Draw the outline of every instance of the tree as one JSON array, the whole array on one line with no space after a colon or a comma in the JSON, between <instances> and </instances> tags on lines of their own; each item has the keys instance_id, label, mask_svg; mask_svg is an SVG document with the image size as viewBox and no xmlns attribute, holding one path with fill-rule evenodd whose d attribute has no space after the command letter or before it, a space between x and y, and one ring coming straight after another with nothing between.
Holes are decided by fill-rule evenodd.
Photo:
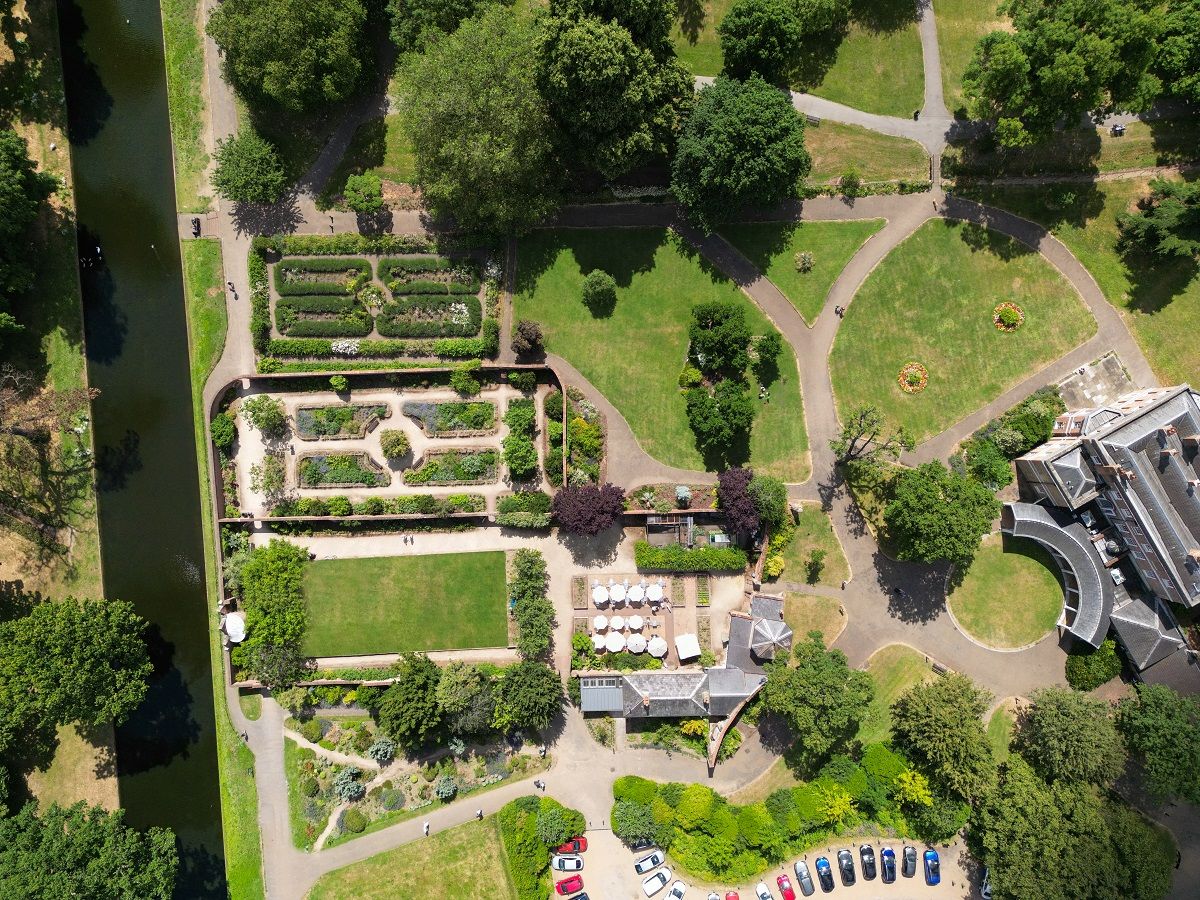
<instances>
[{"instance_id":1,"label":"tree","mask_svg":"<svg viewBox=\"0 0 1200 900\"><path fill-rule=\"evenodd\" d=\"M367 14L361 0L228 0L214 8L206 28L223 53L223 70L230 83L252 105L265 104L296 113L309 112L347 99L358 87L365 69L372 68L369 52L363 52L371 46L366 30Z\"/></svg>"},{"instance_id":2,"label":"tree","mask_svg":"<svg viewBox=\"0 0 1200 900\"><path fill-rule=\"evenodd\" d=\"M109 812L100 807L87 807L82 801L67 809L52 803L39 817L36 803L29 803L13 816L0 819L0 896L39 900L58 900L65 897L102 897L114 900L168 900L173 896L179 863L174 834L167 828L151 827L141 832L124 824L123 811Z\"/></svg>"},{"instance_id":3,"label":"tree","mask_svg":"<svg viewBox=\"0 0 1200 900\"><path fill-rule=\"evenodd\" d=\"M236 135L218 140L215 156L216 165L212 177L212 184L219 195L225 199L234 202L269 204L279 202L287 188L287 180L280 160L273 146L251 129L245 128Z\"/></svg>"},{"instance_id":4,"label":"tree","mask_svg":"<svg viewBox=\"0 0 1200 900\"><path fill-rule=\"evenodd\" d=\"M542 329L538 323L530 320L519 320L514 328L511 343L513 351L520 357L534 356L542 352L544 343ZM510 373L510 384L513 378Z\"/></svg>"},{"instance_id":5,"label":"tree","mask_svg":"<svg viewBox=\"0 0 1200 900\"><path fill-rule=\"evenodd\" d=\"M376 714L376 719L381 729L399 745L407 750L415 750L423 746L437 734L442 724L441 712L438 705L437 693L441 670L423 653L403 654L395 666L394 680L384 693Z\"/></svg>"},{"instance_id":6,"label":"tree","mask_svg":"<svg viewBox=\"0 0 1200 900\"><path fill-rule=\"evenodd\" d=\"M909 769L902 772L897 776L893 792L893 796L897 802L903 806L930 807L934 803L928 780L925 775L915 770Z\"/></svg>"},{"instance_id":7,"label":"tree","mask_svg":"<svg viewBox=\"0 0 1200 900\"><path fill-rule=\"evenodd\" d=\"M979 798L991 784L994 776L994 762L981 719L992 697L987 692L976 688L968 677L960 673L950 673L932 682L914 685L892 705L893 734L896 745L924 765L932 777L965 799Z\"/></svg>"},{"instance_id":8,"label":"tree","mask_svg":"<svg viewBox=\"0 0 1200 900\"><path fill-rule=\"evenodd\" d=\"M779 529L791 521L787 487L781 480L772 476L756 474L749 484L748 491L755 504L761 523L772 530Z\"/></svg>"},{"instance_id":9,"label":"tree","mask_svg":"<svg viewBox=\"0 0 1200 900\"><path fill-rule=\"evenodd\" d=\"M560 202L563 177L551 143L553 128L544 103L535 86L529 60L536 51L536 33L530 20L494 4L422 53L411 58L400 80L401 114L416 157L416 179L421 185L425 203L440 215L453 217L461 227L503 234L524 231L553 212Z\"/></svg>"},{"instance_id":10,"label":"tree","mask_svg":"<svg viewBox=\"0 0 1200 900\"><path fill-rule=\"evenodd\" d=\"M654 840L656 833L656 824L649 806L641 803L626 801L617 801L613 807L611 821L614 834L624 842L631 843L641 840Z\"/></svg>"},{"instance_id":11,"label":"tree","mask_svg":"<svg viewBox=\"0 0 1200 900\"><path fill-rule=\"evenodd\" d=\"M1091 691L1121 674L1122 662L1113 639L1105 639L1098 649L1079 647L1072 648L1065 663L1065 673L1068 684L1076 690Z\"/></svg>"},{"instance_id":12,"label":"tree","mask_svg":"<svg viewBox=\"0 0 1200 900\"><path fill-rule=\"evenodd\" d=\"M496 703L493 724L495 728L506 732L518 727L528 727L539 730L545 728L560 709L563 701L562 683L554 669L540 662L524 661L506 668L496 686Z\"/></svg>"},{"instance_id":13,"label":"tree","mask_svg":"<svg viewBox=\"0 0 1200 900\"><path fill-rule=\"evenodd\" d=\"M282 455L274 453L267 453L260 462L250 466L250 484L251 490L264 496L268 504L275 504L283 495L286 488L286 468Z\"/></svg>"},{"instance_id":14,"label":"tree","mask_svg":"<svg viewBox=\"0 0 1200 900\"><path fill-rule=\"evenodd\" d=\"M347 205L352 210L358 213L367 214L379 212L384 206L382 195L382 181L378 175L369 172L362 174L353 174L348 177L343 191L343 195Z\"/></svg>"},{"instance_id":15,"label":"tree","mask_svg":"<svg viewBox=\"0 0 1200 900\"><path fill-rule=\"evenodd\" d=\"M264 436L272 438L281 438L287 431L287 416L281 401L264 395L258 395L245 402L242 407L243 415L249 425L259 430Z\"/></svg>"},{"instance_id":16,"label":"tree","mask_svg":"<svg viewBox=\"0 0 1200 900\"><path fill-rule=\"evenodd\" d=\"M831 450L836 454L838 463L845 464L856 461L876 465L885 460L896 460L902 451L909 451L916 445L903 428L885 435L886 422L882 413L876 406L864 405L853 409L841 425L839 436L830 442Z\"/></svg>"},{"instance_id":17,"label":"tree","mask_svg":"<svg viewBox=\"0 0 1200 900\"><path fill-rule=\"evenodd\" d=\"M820 632L808 633L807 639L794 645L792 655L795 665L790 667L781 659L771 664L768 680L762 692L763 708L784 718L797 738L797 744L803 756L811 762L817 762L835 752L853 737L866 713L874 694L874 685L866 671L849 669L845 654L838 650L826 650Z\"/></svg>"},{"instance_id":18,"label":"tree","mask_svg":"<svg viewBox=\"0 0 1200 900\"><path fill-rule=\"evenodd\" d=\"M754 342L754 350L757 357L756 366L757 375L761 383L768 385L778 379L778 361L783 349L782 336L776 331L772 330L758 337Z\"/></svg>"},{"instance_id":19,"label":"tree","mask_svg":"<svg viewBox=\"0 0 1200 900\"><path fill-rule=\"evenodd\" d=\"M802 46L802 28L795 3L790 0L737 0L717 26L724 63L724 74L732 78L743 79L756 74L768 82L779 82Z\"/></svg>"},{"instance_id":20,"label":"tree","mask_svg":"<svg viewBox=\"0 0 1200 900\"><path fill-rule=\"evenodd\" d=\"M547 599L548 575L544 558L540 552L532 549L519 549L514 555L512 576L509 581L508 593L514 604L513 614L518 627L517 648L523 659L536 659L544 657L548 653L552 637L555 614L553 604Z\"/></svg>"},{"instance_id":21,"label":"tree","mask_svg":"<svg viewBox=\"0 0 1200 900\"><path fill-rule=\"evenodd\" d=\"M748 348L751 340L751 330L745 319L745 309L742 304L729 301L713 301L698 304L692 308L692 321L689 325L689 356L696 361L697 367L707 375L724 373L738 375L744 372L749 362Z\"/></svg>"},{"instance_id":22,"label":"tree","mask_svg":"<svg viewBox=\"0 0 1200 900\"><path fill-rule=\"evenodd\" d=\"M567 808L551 797L541 797L539 803L536 824L538 838L548 848L557 847L574 837L582 834L586 827L586 822L582 814L575 810Z\"/></svg>"},{"instance_id":23,"label":"tree","mask_svg":"<svg viewBox=\"0 0 1200 900\"><path fill-rule=\"evenodd\" d=\"M1086 782L1101 785L1109 784L1122 774L1125 761L1124 744L1113 719L1111 704L1065 688L1049 687L1033 692L1032 706L1022 715L1016 741L1018 749L1046 781Z\"/></svg>"},{"instance_id":24,"label":"tree","mask_svg":"<svg viewBox=\"0 0 1200 900\"><path fill-rule=\"evenodd\" d=\"M850 13L851 0L794 0L801 27L805 35L817 35L828 41L828 36L821 33L832 31L844 25Z\"/></svg>"},{"instance_id":25,"label":"tree","mask_svg":"<svg viewBox=\"0 0 1200 900\"><path fill-rule=\"evenodd\" d=\"M594 316L610 316L616 304L616 282L610 274L602 270L596 269L588 273L584 280L582 288L582 299L585 306L591 311Z\"/></svg>"},{"instance_id":26,"label":"tree","mask_svg":"<svg viewBox=\"0 0 1200 900\"><path fill-rule=\"evenodd\" d=\"M1117 723L1129 751L1140 763L1146 787L1155 798L1179 797L1194 803L1200 802L1200 700L1190 696L1182 696L1164 685L1136 684L1136 696L1122 701L1118 708Z\"/></svg>"},{"instance_id":27,"label":"tree","mask_svg":"<svg viewBox=\"0 0 1200 900\"><path fill-rule=\"evenodd\" d=\"M560 530L568 534L583 536L594 536L611 527L624 514L624 492L614 485L607 483L601 485L589 484L577 486L565 486L553 497L552 512Z\"/></svg>"},{"instance_id":28,"label":"tree","mask_svg":"<svg viewBox=\"0 0 1200 900\"><path fill-rule=\"evenodd\" d=\"M388 8L392 23L391 28L391 39L401 51L425 50L431 43L445 35L452 35L464 21L476 15L485 4L483 0L388 0Z\"/></svg>"},{"instance_id":29,"label":"tree","mask_svg":"<svg viewBox=\"0 0 1200 900\"><path fill-rule=\"evenodd\" d=\"M55 191L58 181L50 174L37 172L36 164L28 155L26 141L13 130L0 130L0 208L4 211L0 218L0 333L17 330L19 326L8 310L10 301L33 287L33 269L31 262L30 230L45 202Z\"/></svg>"},{"instance_id":30,"label":"tree","mask_svg":"<svg viewBox=\"0 0 1200 900\"><path fill-rule=\"evenodd\" d=\"M1015 147L1048 136L1061 122L1074 126L1087 114L1096 115L1119 109L1138 111L1146 108L1160 90L1159 80L1148 72L1155 55L1158 26L1157 13L1138 0L1012 0L1007 6L1015 30L992 32L981 39L962 80L972 117L998 120L1004 127L996 134L1003 147Z\"/></svg>"},{"instance_id":31,"label":"tree","mask_svg":"<svg viewBox=\"0 0 1200 900\"><path fill-rule=\"evenodd\" d=\"M221 452L227 453L231 450L237 435L235 418L227 412L221 412L214 416L210 424L210 431L213 442Z\"/></svg>"},{"instance_id":32,"label":"tree","mask_svg":"<svg viewBox=\"0 0 1200 900\"><path fill-rule=\"evenodd\" d=\"M439 709L444 716L451 716L462 712L469 707L471 700L483 687L485 679L477 666L454 660L441 670L436 690L436 696Z\"/></svg>"},{"instance_id":33,"label":"tree","mask_svg":"<svg viewBox=\"0 0 1200 900\"><path fill-rule=\"evenodd\" d=\"M1200 183L1174 182L1157 179L1150 182L1151 195L1138 202L1138 213L1119 213L1117 219L1123 244L1163 258L1177 258L1200 259Z\"/></svg>"},{"instance_id":34,"label":"tree","mask_svg":"<svg viewBox=\"0 0 1200 900\"><path fill-rule=\"evenodd\" d=\"M658 59L672 57L674 52L670 39L670 33L677 11L674 0L552 0L550 7L552 13L566 18L577 18L591 16L605 22L614 22L627 30L635 44L648 50Z\"/></svg>"},{"instance_id":35,"label":"tree","mask_svg":"<svg viewBox=\"0 0 1200 900\"><path fill-rule=\"evenodd\" d=\"M926 562L948 561L963 566L968 566L978 549L982 536L990 531L992 522L999 513L1000 504L988 489L970 477L949 471L941 462L930 462L913 469L902 470L892 481L892 498L885 507L884 518L890 536L896 544L899 559Z\"/></svg>"},{"instance_id":36,"label":"tree","mask_svg":"<svg viewBox=\"0 0 1200 900\"><path fill-rule=\"evenodd\" d=\"M287 688L300 676L304 667L302 648L307 629L307 605L302 592L301 584L308 557L304 549L283 540L273 539L267 546L254 548L241 568L241 605L246 615L247 637L230 653L234 664L273 688Z\"/></svg>"},{"instance_id":37,"label":"tree","mask_svg":"<svg viewBox=\"0 0 1200 900\"><path fill-rule=\"evenodd\" d=\"M399 459L410 451L410 442L405 432L397 429L387 429L380 432L381 449L385 457L389 459Z\"/></svg>"},{"instance_id":38,"label":"tree","mask_svg":"<svg viewBox=\"0 0 1200 900\"><path fill-rule=\"evenodd\" d=\"M759 508L750 492L750 485L754 478L753 470L737 467L725 470L718 475L718 484L717 493L719 506L725 517L726 523L730 530L738 534L752 534L759 529L761 521Z\"/></svg>"},{"instance_id":39,"label":"tree","mask_svg":"<svg viewBox=\"0 0 1200 900\"><path fill-rule=\"evenodd\" d=\"M538 472L538 455L537 450L532 440L524 434L510 434L503 439L503 458L512 479L516 481L528 480Z\"/></svg>"},{"instance_id":40,"label":"tree","mask_svg":"<svg viewBox=\"0 0 1200 900\"><path fill-rule=\"evenodd\" d=\"M566 153L612 179L642 163L669 155L677 132L693 103L694 90L691 75L669 55L659 61L651 51L638 45L629 31L618 22L585 16L551 14L542 21L534 65L537 87L564 141Z\"/></svg>"},{"instance_id":41,"label":"tree","mask_svg":"<svg viewBox=\"0 0 1200 900\"><path fill-rule=\"evenodd\" d=\"M696 107L683 130L672 165L672 190L697 225L707 230L751 207L770 207L798 196L800 182L811 169L811 160L804 146L804 124L788 97L755 75L742 83L722 76L700 93Z\"/></svg>"},{"instance_id":42,"label":"tree","mask_svg":"<svg viewBox=\"0 0 1200 900\"><path fill-rule=\"evenodd\" d=\"M1200 0L1175 0L1170 4L1158 11L1162 28L1158 44L1153 70L1162 81L1165 92L1179 99L1193 103L1200 103Z\"/></svg>"}]
</instances>

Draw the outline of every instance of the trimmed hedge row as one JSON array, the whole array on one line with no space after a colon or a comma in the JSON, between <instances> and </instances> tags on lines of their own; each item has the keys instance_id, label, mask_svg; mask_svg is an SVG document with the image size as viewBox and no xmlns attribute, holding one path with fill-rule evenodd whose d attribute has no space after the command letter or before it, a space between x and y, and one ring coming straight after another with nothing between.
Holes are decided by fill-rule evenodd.
<instances>
[{"instance_id":1,"label":"trimmed hedge row","mask_svg":"<svg viewBox=\"0 0 1200 900\"><path fill-rule=\"evenodd\" d=\"M312 296L306 295L302 296L290 295L278 299L276 303L276 314L285 309L297 312L334 314L335 313L346 313L359 306L357 299L349 296L326 295Z\"/></svg>"},{"instance_id":2,"label":"trimmed hedge row","mask_svg":"<svg viewBox=\"0 0 1200 900\"><path fill-rule=\"evenodd\" d=\"M331 235L291 235L257 236L252 240L252 249L259 253L271 253L296 256L362 254L380 255L434 252L435 243L422 236L402 234L365 235L348 233Z\"/></svg>"},{"instance_id":3,"label":"trimmed hedge row","mask_svg":"<svg viewBox=\"0 0 1200 900\"><path fill-rule=\"evenodd\" d=\"M380 334L389 337L448 337L452 336L469 337L479 333L482 322L482 309L479 299L474 296L447 296L399 297L384 306L376 320L376 326ZM468 317L467 322L459 324L449 320L450 310L456 304L464 304ZM418 318L421 313L434 316L441 314L439 318Z\"/></svg>"},{"instance_id":4,"label":"trimmed hedge row","mask_svg":"<svg viewBox=\"0 0 1200 900\"><path fill-rule=\"evenodd\" d=\"M434 341L433 350L434 354L441 357L460 359L485 358L495 358L499 348L499 323L494 319L488 318L483 321L479 337L473 338L444 338Z\"/></svg>"},{"instance_id":5,"label":"trimmed hedge row","mask_svg":"<svg viewBox=\"0 0 1200 900\"><path fill-rule=\"evenodd\" d=\"M388 282L389 288L394 295L438 295L442 294L463 295L473 295L478 293L482 285L476 277L468 282L451 281L445 282L418 279L410 281L393 280Z\"/></svg>"},{"instance_id":6,"label":"trimmed hedge row","mask_svg":"<svg viewBox=\"0 0 1200 900\"><path fill-rule=\"evenodd\" d=\"M745 569L748 564L748 557L744 550L735 547L725 548L706 548L688 549L678 545L655 547L644 541L637 541L635 545L635 560L638 568L683 572L704 571L736 571Z\"/></svg>"},{"instance_id":7,"label":"trimmed hedge row","mask_svg":"<svg viewBox=\"0 0 1200 900\"><path fill-rule=\"evenodd\" d=\"M407 272L434 272L443 271L453 268L454 262L447 257L441 256L433 257L389 257L381 260L378 265L378 270L381 280L387 281L391 279L393 271L398 269Z\"/></svg>"},{"instance_id":8,"label":"trimmed hedge row","mask_svg":"<svg viewBox=\"0 0 1200 900\"><path fill-rule=\"evenodd\" d=\"M445 516L458 513L478 513L486 510L486 498L478 494L459 493L441 497L426 495L405 496L389 498L371 497L354 503L342 495L325 498L313 497L302 497L282 502L271 510L271 517L309 516L425 515Z\"/></svg>"},{"instance_id":9,"label":"trimmed hedge row","mask_svg":"<svg viewBox=\"0 0 1200 900\"><path fill-rule=\"evenodd\" d=\"M312 337L364 337L371 333L373 325L371 318L367 317L351 317L336 319L297 319L285 328L280 324L280 331L297 338Z\"/></svg>"},{"instance_id":10,"label":"trimmed hedge row","mask_svg":"<svg viewBox=\"0 0 1200 900\"><path fill-rule=\"evenodd\" d=\"M251 317L250 324L253 348L260 355L266 352L271 338L271 326L268 266L260 254L252 250L248 255L247 265L249 278L251 306Z\"/></svg>"},{"instance_id":11,"label":"trimmed hedge row","mask_svg":"<svg viewBox=\"0 0 1200 900\"><path fill-rule=\"evenodd\" d=\"M549 527L551 520L551 509L552 499L548 494L538 491L521 491L499 498L497 505L497 524L508 527L539 529Z\"/></svg>"},{"instance_id":12,"label":"trimmed hedge row","mask_svg":"<svg viewBox=\"0 0 1200 900\"><path fill-rule=\"evenodd\" d=\"M485 319L482 325L480 337L474 338L443 338L428 342L420 342L397 340L362 340L354 359L389 359L407 357L434 356L451 359L491 358L496 355L499 345L499 326L495 319ZM322 359L346 359L346 355L333 353L333 340L318 338L291 338L269 339L269 319L268 332L260 348L256 333L255 349L262 355L277 359L307 358Z\"/></svg>"}]
</instances>

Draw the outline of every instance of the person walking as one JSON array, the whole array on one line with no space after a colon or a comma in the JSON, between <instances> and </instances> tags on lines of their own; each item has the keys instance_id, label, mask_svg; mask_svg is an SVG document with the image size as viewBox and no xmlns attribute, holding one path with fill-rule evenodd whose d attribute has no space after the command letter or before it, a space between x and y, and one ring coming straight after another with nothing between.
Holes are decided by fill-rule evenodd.
<instances>
[{"instance_id":1,"label":"person walking","mask_svg":"<svg viewBox=\"0 0 1200 900\"><path fill-rule=\"evenodd\" d=\"M477 809L476 814L476 818L481 821L483 817L483 813L482 809Z\"/></svg>"},{"instance_id":2,"label":"person walking","mask_svg":"<svg viewBox=\"0 0 1200 900\"><path fill-rule=\"evenodd\" d=\"M427 821L425 821L423 826L424 836L428 836L430 832L430 823Z\"/></svg>"}]
</instances>

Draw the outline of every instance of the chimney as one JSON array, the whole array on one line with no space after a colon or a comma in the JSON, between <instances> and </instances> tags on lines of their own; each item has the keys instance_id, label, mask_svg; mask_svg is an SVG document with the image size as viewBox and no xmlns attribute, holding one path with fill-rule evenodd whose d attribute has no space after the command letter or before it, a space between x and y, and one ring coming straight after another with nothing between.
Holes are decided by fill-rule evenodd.
<instances>
[{"instance_id":1,"label":"chimney","mask_svg":"<svg viewBox=\"0 0 1200 900\"><path fill-rule=\"evenodd\" d=\"M1190 493L1194 495L1200 490L1200 478L1192 478L1188 480L1188 488Z\"/></svg>"},{"instance_id":2,"label":"chimney","mask_svg":"<svg viewBox=\"0 0 1200 900\"><path fill-rule=\"evenodd\" d=\"M705 707L708 707L710 704L710 695L708 691L704 691L701 696L702 702Z\"/></svg>"},{"instance_id":3,"label":"chimney","mask_svg":"<svg viewBox=\"0 0 1200 900\"><path fill-rule=\"evenodd\" d=\"M1165 441L1169 436L1177 433L1176 427L1172 424L1167 424L1159 429L1160 437L1161 435Z\"/></svg>"}]
</instances>

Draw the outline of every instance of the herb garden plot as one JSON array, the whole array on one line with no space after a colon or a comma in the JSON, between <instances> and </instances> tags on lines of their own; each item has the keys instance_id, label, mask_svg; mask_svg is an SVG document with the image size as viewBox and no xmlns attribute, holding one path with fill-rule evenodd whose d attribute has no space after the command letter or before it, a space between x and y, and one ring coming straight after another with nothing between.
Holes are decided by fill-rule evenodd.
<instances>
[{"instance_id":1,"label":"herb garden plot","mask_svg":"<svg viewBox=\"0 0 1200 900\"><path fill-rule=\"evenodd\" d=\"M369 311L358 298L349 296L324 295L314 296L299 296L290 295L279 297L275 311L276 327L281 334L291 337L365 337L372 331L374 320Z\"/></svg>"},{"instance_id":2,"label":"herb garden plot","mask_svg":"<svg viewBox=\"0 0 1200 900\"><path fill-rule=\"evenodd\" d=\"M379 334L385 337L471 337L478 334L482 321L482 307L478 297L470 294L423 294L414 296L402 296L385 303L376 321Z\"/></svg>"},{"instance_id":3,"label":"herb garden plot","mask_svg":"<svg viewBox=\"0 0 1200 900\"><path fill-rule=\"evenodd\" d=\"M489 434L496 432L496 406L489 401L453 402L427 402L411 401L403 404L403 414L418 423L424 433L429 437Z\"/></svg>"},{"instance_id":4,"label":"herb garden plot","mask_svg":"<svg viewBox=\"0 0 1200 900\"><path fill-rule=\"evenodd\" d=\"M390 485L391 475L365 453L317 453L303 456L298 462L298 475L300 486L309 488L332 487L380 487Z\"/></svg>"},{"instance_id":5,"label":"herb garden plot","mask_svg":"<svg viewBox=\"0 0 1200 900\"><path fill-rule=\"evenodd\" d=\"M434 486L480 484L496 482L498 455L494 449L466 449L464 450L432 451L427 453L419 466L405 473L404 482L408 485L430 485Z\"/></svg>"},{"instance_id":6,"label":"herb garden plot","mask_svg":"<svg viewBox=\"0 0 1200 900\"><path fill-rule=\"evenodd\" d=\"M349 404L312 407L300 407L295 416L297 434L304 440L342 439L362 438L375 423L390 416L390 409L385 405L358 405Z\"/></svg>"}]
</instances>

